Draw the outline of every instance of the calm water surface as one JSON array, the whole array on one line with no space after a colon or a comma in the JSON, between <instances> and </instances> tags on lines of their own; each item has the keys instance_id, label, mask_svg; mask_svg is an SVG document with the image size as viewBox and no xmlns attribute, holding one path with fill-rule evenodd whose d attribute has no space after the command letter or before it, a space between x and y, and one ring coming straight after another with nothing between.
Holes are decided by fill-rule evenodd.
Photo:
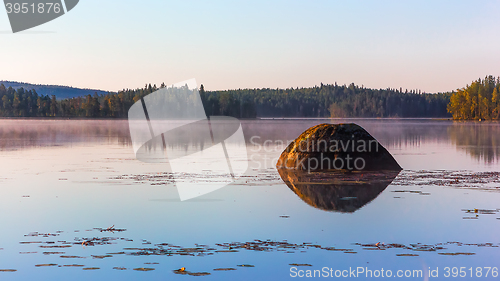
<instances>
[{"instance_id":1,"label":"calm water surface","mask_svg":"<svg viewBox=\"0 0 500 281\"><path fill-rule=\"evenodd\" d=\"M167 164L148 164L136 160L131 145L127 121L29 120L0 120L0 220L2 224L0 235L0 269L13 269L17 272L0 272L0 280L156 280L198 278L214 280L289 280L292 271L320 270L324 267L340 270L360 267L371 270L391 270L394 276L398 270L437 270L438 280L446 280L446 267L464 267L469 281L471 273L478 280L499 280L483 269L482 277L476 277L477 267L500 267L500 181L498 176L500 149L500 127L498 123L476 122L461 123L435 120L388 120L374 119L328 120L311 119L307 120L242 120L249 160L249 170L243 180L201 197L181 202ZM322 209L297 196L281 179L274 167L276 160L288 143L306 129L317 124L354 122L362 126L390 151L404 169L391 184L367 203L348 212ZM207 276L193 277L172 272L183 267L190 273L211 273ZM195 184L202 179L185 174L181 179ZM187 143L171 144L181 151ZM150 268L155 270L144 272L134 268ZM120 231L101 231L113 226ZM372 279L361 273L357 279ZM236 270L213 270L232 267ZM338 200L355 200L346 196ZM87 271L81 268L100 268Z\"/></svg>"}]
</instances>

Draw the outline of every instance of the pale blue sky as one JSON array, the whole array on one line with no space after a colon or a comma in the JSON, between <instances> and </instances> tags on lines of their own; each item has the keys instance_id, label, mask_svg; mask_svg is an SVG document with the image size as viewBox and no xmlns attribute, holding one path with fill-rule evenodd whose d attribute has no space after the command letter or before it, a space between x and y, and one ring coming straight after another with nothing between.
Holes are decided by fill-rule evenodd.
<instances>
[{"instance_id":1,"label":"pale blue sky","mask_svg":"<svg viewBox=\"0 0 500 281\"><path fill-rule=\"evenodd\" d=\"M177 1L153 0L129 1L80 0L79 4L67 14L53 21L25 32L12 35L5 10L0 10L0 47L1 53L0 80L12 80L43 84L56 84L116 91L120 89L142 87L145 83L170 84L193 78L210 90L220 89L265 87L276 88L315 86L321 83L357 84L373 88L405 88L433 92L454 90L488 74L500 76L500 1L291 1L256 0L250 1Z\"/></svg>"}]
</instances>

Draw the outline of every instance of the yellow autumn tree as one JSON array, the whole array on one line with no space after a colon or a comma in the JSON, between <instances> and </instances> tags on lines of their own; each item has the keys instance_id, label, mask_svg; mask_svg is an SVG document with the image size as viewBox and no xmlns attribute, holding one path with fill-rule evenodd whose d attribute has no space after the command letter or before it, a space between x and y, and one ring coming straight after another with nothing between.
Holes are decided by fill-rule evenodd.
<instances>
[{"instance_id":1,"label":"yellow autumn tree","mask_svg":"<svg viewBox=\"0 0 500 281\"><path fill-rule=\"evenodd\" d=\"M498 119L500 115L500 78L496 79L491 75L484 78L483 80L479 79L466 86L465 88L459 89L451 95L447 109L453 116L453 119L460 120L465 120Z\"/></svg>"}]
</instances>

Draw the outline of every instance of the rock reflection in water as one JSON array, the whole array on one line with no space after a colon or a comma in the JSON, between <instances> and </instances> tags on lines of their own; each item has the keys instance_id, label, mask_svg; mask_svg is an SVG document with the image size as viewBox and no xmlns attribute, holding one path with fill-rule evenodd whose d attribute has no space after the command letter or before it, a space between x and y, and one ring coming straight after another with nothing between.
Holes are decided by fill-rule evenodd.
<instances>
[{"instance_id":1,"label":"rock reflection in water","mask_svg":"<svg viewBox=\"0 0 500 281\"><path fill-rule=\"evenodd\" d=\"M350 172L352 173L332 172L314 172L310 173L287 169L278 169L280 176L290 189L309 205L321 210L351 213L359 209L377 197L394 179L399 173L399 171Z\"/></svg>"}]
</instances>

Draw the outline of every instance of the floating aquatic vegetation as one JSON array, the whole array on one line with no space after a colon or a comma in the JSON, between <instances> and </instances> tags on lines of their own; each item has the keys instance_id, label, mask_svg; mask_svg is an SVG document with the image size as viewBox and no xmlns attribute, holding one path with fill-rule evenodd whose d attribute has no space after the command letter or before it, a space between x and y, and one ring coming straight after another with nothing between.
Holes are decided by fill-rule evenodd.
<instances>
[{"instance_id":1,"label":"floating aquatic vegetation","mask_svg":"<svg viewBox=\"0 0 500 281\"><path fill-rule=\"evenodd\" d=\"M461 210L467 214L473 214L476 216L463 217L463 219L479 219L479 216L482 215L494 215L498 213L499 211L499 209L479 209L476 208L472 209L463 209Z\"/></svg>"},{"instance_id":2,"label":"floating aquatic vegetation","mask_svg":"<svg viewBox=\"0 0 500 281\"><path fill-rule=\"evenodd\" d=\"M499 209L490 210L488 209L480 209L474 208L476 209L463 209L461 210L467 213L485 214L495 214L499 212Z\"/></svg>"},{"instance_id":3,"label":"floating aquatic vegetation","mask_svg":"<svg viewBox=\"0 0 500 281\"><path fill-rule=\"evenodd\" d=\"M453 241L455 242L448 242L444 244L452 244L458 246L469 246L486 247L499 247L500 244L496 245L492 243L465 243L459 242Z\"/></svg>"},{"instance_id":4,"label":"floating aquatic vegetation","mask_svg":"<svg viewBox=\"0 0 500 281\"><path fill-rule=\"evenodd\" d=\"M239 252L236 250L218 250L214 252L221 253L236 252Z\"/></svg>"},{"instance_id":5,"label":"floating aquatic vegetation","mask_svg":"<svg viewBox=\"0 0 500 281\"><path fill-rule=\"evenodd\" d=\"M102 259L110 257L114 257L111 255L93 255L91 256L95 259Z\"/></svg>"},{"instance_id":6,"label":"floating aquatic vegetation","mask_svg":"<svg viewBox=\"0 0 500 281\"><path fill-rule=\"evenodd\" d=\"M411 257L416 256L420 256L416 254L398 254L395 256L401 256L408 257L413 256Z\"/></svg>"},{"instance_id":7,"label":"floating aquatic vegetation","mask_svg":"<svg viewBox=\"0 0 500 281\"><path fill-rule=\"evenodd\" d=\"M80 259L84 258L103 259L117 255L141 256L158 255L172 256L176 255L181 256L205 256L228 253L229 255L247 250L247 251L292 253L305 252L308 250L320 250L336 252L340 252L348 254L357 254L358 252L351 248L326 246L310 243L312 242L295 243L291 243L286 240L282 241L274 241L270 239L264 240L256 239L252 241L242 242L231 242L217 243L213 246L204 244L197 244L193 247L185 247L168 243L163 243L153 244L147 247L126 247L121 251L99 255L92 255L85 257L74 255L64 255L64 252L54 251L47 251L42 253L45 255L60 255L60 258L71 259ZM471 252L466 250L454 250L457 252L444 252L447 245L455 247L471 246L482 247L500 247L499 243L479 243L469 244L455 241L451 242L432 244L425 244L419 243L407 244L376 242L378 243L354 243L354 245L361 247L362 250L381 251L392 249L400 249L412 251L429 252L436 252L441 255L475 255ZM105 236L106 237L79 238L75 238L75 242L61 241L49 241L43 242L39 241L21 242L19 243L28 245L33 244L42 244L37 246L43 248L68 248L75 244L79 244L85 246L106 245L115 244L128 241L132 241L131 239ZM47 264L39 264L35 267L48 267L52 266L67 267L81 267L86 270L96 270L100 268L91 267L83 268L83 265L76 264L60 265L49 263ZM206 272L191 272L182 268L174 271L174 273L183 275L198 276L210 275ZM464 209L463 212L474 214L489 214L498 210L476 209ZM213 268L213 271L231 271L237 269L230 267ZM418 256L418 254L406 253L400 253L396 256ZM155 268L149 269L145 267L133 268L137 271L149 271ZM248 264L240 264L236 267L254 267L254 265ZM294 266L312 266L307 264L293 263ZM146 265L154 265L159 264L158 262L145 262ZM115 270L125 270L128 268L122 267L114 267ZM143 239L142 243L151 243L150 241ZM36 252L19 252L22 253L38 253ZM92 231L97 231L102 232L97 228Z\"/></svg>"},{"instance_id":8,"label":"floating aquatic vegetation","mask_svg":"<svg viewBox=\"0 0 500 281\"><path fill-rule=\"evenodd\" d=\"M65 254L65 252L43 252L44 255L58 255Z\"/></svg>"},{"instance_id":9,"label":"floating aquatic vegetation","mask_svg":"<svg viewBox=\"0 0 500 281\"><path fill-rule=\"evenodd\" d=\"M172 271L176 274L184 275L197 276L202 276L211 275L211 273L205 272L191 272L186 270L185 267L182 267L182 268L175 270Z\"/></svg>"},{"instance_id":10,"label":"floating aquatic vegetation","mask_svg":"<svg viewBox=\"0 0 500 281\"><path fill-rule=\"evenodd\" d=\"M188 272L187 274L191 276L204 276L211 275L211 273L205 272Z\"/></svg>"},{"instance_id":11,"label":"floating aquatic vegetation","mask_svg":"<svg viewBox=\"0 0 500 281\"><path fill-rule=\"evenodd\" d=\"M285 249L286 250L293 250L305 248L322 248L318 245L312 245L304 243L305 244L297 244L289 243L286 241L280 241L264 240L266 241L256 239L256 240L249 242L242 242L222 243L218 243L215 245L225 249L230 250L242 249L256 251L277 251Z\"/></svg>"},{"instance_id":12,"label":"floating aquatic vegetation","mask_svg":"<svg viewBox=\"0 0 500 281\"><path fill-rule=\"evenodd\" d=\"M0 269L0 272L15 272L18 270L14 269Z\"/></svg>"},{"instance_id":13,"label":"floating aquatic vegetation","mask_svg":"<svg viewBox=\"0 0 500 281\"><path fill-rule=\"evenodd\" d=\"M129 181L136 183L147 183L151 185L168 185L173 184L176 182L198 182L213 181L214 179L221 180L231 179L233 177L229 174L224 174L207 171L204 173L176 173L166 172L162 173L140 174L133 175L127 174L108 178L108 180L115 182L119 180L121 184ZM243 184L247 186L282 184L282 181L279 175L274 168L260 170L258 174L254 175L244 175L240 177L239 181L234 184Z\"/></svg>"},{"instance_id":14,"label":"floating aquatic vegetation","mask_svg":"<svg viewBox=\"0 0 500 281\"><path fill-rule=\"evenodd\" d=\"M431 171L421 170L419 171L403 170L392 183L392 185L399 186L427 186L431 185L440 186L446 186L460 188L467 188L493 190L500 190L500 172L477 172L460 170L456 171L435 170Z\"/></svg>"},{"instance_id":15,"label":"floating aquatic vegetation","mask_svg":"<svg viewBox=\"0 0 500 281\"><path fill-rule=\"evenodd\" d=\"M123 232L127 230L125 229L119 229L115 228L114 224L113 226L109 227L105 229L101 228L93 228L101 232L113 232L111 233L118 232Z\"/></svg>"},{"instance_id":16,"label":"floating aquatic vegetation","mask_svg":"<svg viewBox=\"0 0 500 281\"><path fill-rule=\"evenodd\" d=\"M42 245L38 247L43 248L69 248L73 246L70 245L52 245L48 246L46 245Z\"/></svg>"},{"instance_id":17,"label":"floating aquatic vegetation","mask_svg":"<svg viewBox=\"0 0 500 281\"><path fill-rule=\"evenodd\" d=\"M378 243L370 244L366 244L354 243L354 245L357 245L363 247L363 250L383 250L396 248L399 249L407 249L417 251L435 251L439 249L444 249L443 247L434 245L429 245L419 244L421 243L407 245L395 243L391 243L385 244L386 243L376 242Z\"/></svg>"},{"instance_id":18,"label":"floating aquatic vegetation","mask_svg":"<svg viewBox=\"0 0 500 281\"><path fill-rule=\"evenodd\" d=\"M232 271L237 269L234 268L216 268L212 270L216 271Z\"/></svg>"},{"instance_id":19,"label":"floating aquatic vegetation","mask_svg":"<svg viewBox=\"0 0 500 281\"><path fill-rule=\"evenodd\" d=\"M156 269L153 268L134 268L135 271L152 271Z\"/></svg>"},{"instance_id":20,"label":"floating aquatic vegetation","mask_svg":"<svg viewBox=\"0 0 500 281\"><path fill-rule=\"evenodd\" d=\"M83 246L89 246L104 245L115 244L114 242L118 240L124 240L126 239L115 237L95 237L91 238L75 238L76 243L74 244L80 244Z\"/></svg>"},{"instance_id":21,"label":"floating aquatic vegetation","mask_svg":"<svg viewBox=\"0 0 500 281\"><path fill-rule=\"evenodd\" d=\"M98 270L101 268L97 267L89 267L85 268L82 268L82 270Z\"/></svg>"},{"instance_id":22,"label":"floating aquatic vegetation","mask_svg":"<svg viewBox=\"0 0 500 281\"><path fill-rule=\"evenodd\" d=\"M38 264L34 266L36 267L48 267L57 266L57 264L53 264L52 263L48 264Z\"/></svg>"},{"instance_id":23,"label":"floating aquatic vegetation","mask_svg":"<svg viewBox=\"0 0 500 281\"><path fill-rule=\"evenodd\" d=\"M63 255L59 257L62 258L73 259L80 258L85 258L85 257L69 255Z\"/></svg>"},{"instance_id":24,"label":"floating aquatic vegetation","mask_svg":"<svg viewBox=\"0 0 500 281\"><path fill-rule=\"evenodd\" d=\"M446 251L445 253L441 252L443 253L439 253L437 254L444 255L454 256L461 255L475 255L475 253L465 252L448 253Z\"/></svg>"},{"instance_id":25,"label":"floating aquatic vegetation","mask_svg":"<svg viewBox=\"0 0 500 281\"><path fill-rule=\"evenodd\" d=\"M32 232L26 235L23 236L28 237L38 237L40 236L45 238L50 237L59 236L61 232L53 233L44 233Z\"/></svg>"},{"instance_id":26,"label":"floating aquatic vegetation","mask_svg":"<svg viewBox=\"0 0 500 281\"><path fill-rule=\"evenodd\" d=\"M410 193L422 195L431 195L430 193L416 190L395 190L391 192L398 193ZM399 197L393 197L396 198L401 198Z\"/></svg>"},{"instance_id":27,"label":"floating aquatic vegetation","mask_svg":"<svg viewBox=\"0 0 500 281\"><path fill-rule=\"evenodd\" d=\"M454 241L454 242L439 243L432 245L423 244L419 243L406 245L402 244L391 243L387 244L378 242L374 244L367 244L353 243L356 245L363 247L364 250L391 249L397 248L398 249L404 249L416 251L433 252L439 251L447 249L447 248L443 246L449 245L460 246L491 247L499 247L499 244L487 243L463 243ZM397 256L411 256L411 254L397 254ZM445 255L452 255L449 253L438 252L438 254ZM462 251L460 254L465 255Z\"/></svg>"},{"instance_id":28,"label":"floating aquatic vegetation","mask_svg":"<svg viewBox=\"0 0 500 281\"><path fill-rule=\"evenodd\" d=\"M354 250L352 249L345 249L341 248L327 247L323 247L322 249L330 251L336 251L349 252Z\"/></svg>"},{"instance_id":29,"label":"floating aquatic vegetation","mask_svg":"<svg viewBox=\"0 0 500 281\"><path fill-rule=\"evenodd\" d=\"M288 265L293 266L306 266L310 267L313 265L309 264L305 264L293 263Z\"/></svg>"},{"instance_id":30,"label":"floating aquatic vegetation","mask_svg":"<svg viewBox=\"0 0 500 281\"><path fill-rule=\"evenodd\" d=\"M234 253L242 250L246 250L266 252L274 251L288 253L294 253L298 250L317 249L331 251L336 251L351 254L358 253L352 249L329 247L318 245L314 245L309 243L295 244L289 243L285 241L256 240L251 242L243 242L217 243L216 245L220 249L212 248L208 246L193 248L183 248L179 246L174 246L167 243L157 244L155 248L127 248L123 249L134 251L127 254L136 256L151 255L165 255L169 256L178 255L184 255L197 256L210 255L216 253ZM354 243L354 245L361 246L363 250L372 250L405 249L415 251L420 251L433 252L446 249L443 245L458 243L454 242L440 243L432 245L428 245L419 243L406 245L395 243L388 243L388 244L377 242L379 243L368 244ZM458 244L456 245L473 246L499 247L491 243L485 243L483 244Z\"/></svg>"}]
</instances>

